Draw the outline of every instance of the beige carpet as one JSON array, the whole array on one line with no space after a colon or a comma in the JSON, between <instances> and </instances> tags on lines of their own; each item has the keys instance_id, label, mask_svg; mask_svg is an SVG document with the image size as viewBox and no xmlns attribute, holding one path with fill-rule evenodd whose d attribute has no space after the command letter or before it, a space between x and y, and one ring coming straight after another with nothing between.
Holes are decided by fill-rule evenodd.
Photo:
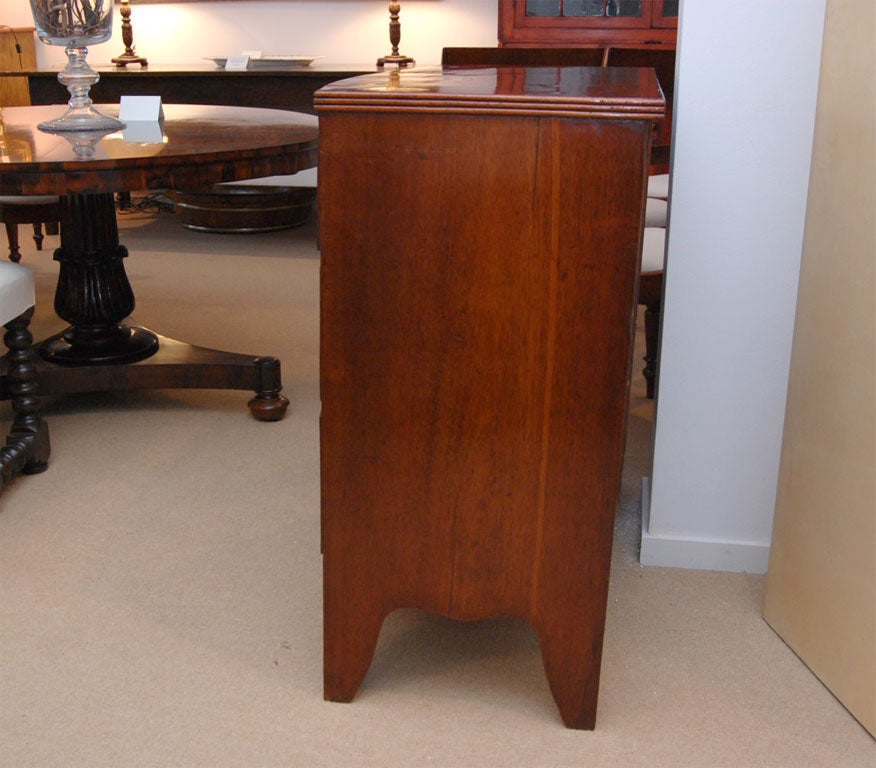
<instances>
[{"instance_id":1,"label":"beige carpet","mask_svg":"<svg viewBox=\"0 0 876 768\"><path fill-rule=\"evenodd\" d=\"M173 337L208 346L280 356L292 408L280 424L257 423L248 415L245 392L171 391L76 396L47 403L54 447L49 472L17 480L0 500L2 626L0 630L0 768L97 766L180 768L347 766L546 766L853 768L875 765L875 743L760 618L763 577L640 567L637 562L641 476L648 472L652 410L637 370L613 567L597 730L583 733L563 728L549 693L534 635L524 623L507 620L460 624L415 612L396 613L386 624L371 671L353 704L325 704L321 692L321 565L318 542L318 262L314 227L250 237L188 232L164 215L124 217L122 237L132 252L126 266L139 299L134 319ZM60 327L51 310L56 268L50 250L38 254L24 231L25 261L38 271L39 300L35 329L40 337Z\"/></svg>"}]
</instances>

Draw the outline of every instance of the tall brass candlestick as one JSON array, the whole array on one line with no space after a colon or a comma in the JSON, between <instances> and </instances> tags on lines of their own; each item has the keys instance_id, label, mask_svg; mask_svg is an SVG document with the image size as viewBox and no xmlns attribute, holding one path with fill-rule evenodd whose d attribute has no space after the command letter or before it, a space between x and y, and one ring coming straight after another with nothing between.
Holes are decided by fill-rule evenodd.
<instances>
[{"instance_id":1,"label":"tall brass candlestick","mask_svg":"<svg viewBox=\"0 0 876 768\"><path fill-rule=\"evenodd\" d=\"M124 67L128 64L138 63L142 68L148 65L147 59L136 54L133 45L133 28L130 21L131 11L129 4L129 0L120 0L120 12L122 19L121 29L122 31L122 39L125 46L125 52L111 61L119 67Z\"/></svg>"},{"instance_id":2,"label":"tall brass candlestick","mask_svg":"<svg viewBox=\"0 0 876 768\"><path fill-rule=\"evenodd\" d=\"M401 35L401 27L399 19L400 3L394 1L389 3L389 12L390 16L389 33L392 48L391 53L382 57L377 60L377 66L382 67L386 64L395 64L401 67L415 64L414 59L400 54L398 48Z\"/></svg>"}]
</instances>

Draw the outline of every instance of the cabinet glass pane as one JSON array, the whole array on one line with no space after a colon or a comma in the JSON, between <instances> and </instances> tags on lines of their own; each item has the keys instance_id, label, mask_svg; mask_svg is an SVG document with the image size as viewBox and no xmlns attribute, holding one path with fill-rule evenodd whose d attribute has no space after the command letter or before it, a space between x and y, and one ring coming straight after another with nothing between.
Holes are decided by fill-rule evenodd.
<instances>
[{"instance_id":1,"label":"cabinet glass pane","mask_svg":"<svg viewBox=\"0 0 876 768\"><path fill-rule=\"evenodd\" d=\"M613 17L641 17L643 12L642 9L642 0L607 0L606 5L606 16Z\"/></svg>"},{"instance_id":2,"label":"cabinet glass pane","mask_svg":"<svg viewBox=\"0 0 876 768\"><path fill-rule=\"evenodd\" d=\"M564 16L592 16L601 17L605 15L605 4L604 0L565 0L563 11Z\"/></svg>"},{"instance_id":3,"label":"cabinet glass pane","mask_svg":"<svg viewBox=\"0 0 876 768\"><path fill-rule=\"evenodd\" d=\"M555 17L560 16L561 8L561 0L527 0L526 5L526 16Z\"/></svg>"},{"instance_id":4,"label":"cabinet glass pane","mask_svg":"<svg viewBox=\"0 0 876 768\"><path fill-rule=\"evenodd\" d=\"M617 17L632 17L641 18L643 14L643 0L526 0L526 17L596 17L600 18ZM673 1L667 0L667 7Z\"/></svg>"}]
</instances>

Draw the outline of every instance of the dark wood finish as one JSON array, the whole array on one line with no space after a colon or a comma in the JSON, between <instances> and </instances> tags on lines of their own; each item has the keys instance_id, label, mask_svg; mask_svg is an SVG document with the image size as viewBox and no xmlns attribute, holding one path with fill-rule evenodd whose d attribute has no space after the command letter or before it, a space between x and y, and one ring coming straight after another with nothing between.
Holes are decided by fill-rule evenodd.
<instances>
[{"instance_id":1,"label":"dark wood finish","mask_svg":"<svg viewBox=\"0 0 876 768\"><path fill-rule=\"evenodd\" d=\"M309 187L294 187L271 185L246 184L242 185L214 185L194 190L174 190L167 193L173 201L176 214L183 226L194 230L227 233L235 232L242 233L264 232L304 225L311 213L316 199L316 189Z\"/></svg>"},{"instance_id":2,"label":"dark wood finish","mask_svg":"<svg viewBox=\"0 0 876 768\"><path fill-rule=\"evenodd\" d=\"M607 50L605 64L611 67L649 67L654 69L667 102L665 119L660 123L658 135L655 139L655 152L651 164L660 167L651 169L653 173L668 173L668 162L672 128L672 114L674 95L676 52L674 49L665 49L622 47L612 47Z\"/></svg>"},{"instance_id":3,"label":"dark wood finish","mask_svg":"<svg viewBox=\"0 0 876 768\"><path fill-rule=\"evenodd\" d=\"M442 66L462 66L466 67L483 66L603 66L607 50L599 47L553 48L468 47L447 47L442 49Z\"/></svg>"},{"instance_id":4,"label":"dark wood finish","mask_svg":"<svg viewBox=\"0 0 876 768\"><path fill-rule=\"evenodd\" d=\"M565 724L577 728L594 728L614 515L622 462L650 137L664 104L651 70L560 68L548 83L547 69L512 68L399 72L336 83L315 95L320 120L321 322L321 447L324 569L324 693L330 701L351 701L370 665L383 619L396 608L419 607L460 621L512 615L529 621L539 635L547 678Z\"/></svg>"},{"instance_id":5,"label":"dark wood finish","mask_svg":"<svg viewBox=\"0 0 876 768\"><path fill-rule=\"evenodd\" d=\"M35 373L35 356L29 324L35 310L31 308L5 325L4 343L9 351L6 357L7 367L3 381L8 383L14 418L4 446L0 448L0 494L18 473L36 474L47 469L50 452L50 443L48 426L39 414L38 384Z\"/></svg>"},{"instance_id":6,"label":"dark wood finish","mask_svg":"<svg viewBox=\"0 0 876 768\"><path fill-rule=\"evenodd\" d=\"M5 226L9 248L9 259L14 262L19 262L21 258L18 231L18 224L31 224L33 229L33 236L37 249L41 251L43 239L42 225L47 224L46 231L58 233L57 227L60 217L60 207L57 199L49 199L44 202L20 202L0 199L0 220Z\"/></svg>"},{"instance_id":7,"label":"dark wood finish","mask_svg":"<svg viewBox=\"0 0 876 768\"><path fill-rule=\"evenodd\" d=\"M119 241L112 193L130 189L187 188L232 180L293 173L315 165L317 156L317 128L314 118L283 111L165 104L164 142L151 145L125 141L117 134L101 138L89 148L92 156L82 159L82 146L77 150L65 136L42 133L34 125L57 112L57 107L22 107L3 110L7 135L18 139L13 146L30 147L25 156L11 155L0 176L0 194L60 194L61 244L54 254L60 266L54 309L72 327L40 345L39 387L44 394L107 389L185 387L252 389L257 393L249 405L254 417L264 420L281 419L288 402L280 393L279 363L275 360L184 347L186 353L150 330L122 322L134 308L134 295L123 266L127 250ZM117 105L100 105L105 113L117 115Z\"/></svg>"},{"instance_id":8,"label":"dark wood finish","mask_svg":"<svg viewBox=\"0 0 876 768\"><path fill-rule=\"evenodd\" d=\"M640 278L638 304L645 306L644 322L646 347L644 359L645 365L642 372L646 385L646 396L650 399L654 398L656 389L657 363L659 352L659 331L662 308L663 282L663 271L658 272L643 273Z\"/></svg>"},{"instance_id":9,"label":"dark wood finish","mask_svg":"<svg viewBox=\"0 0 876 768\"><path fill-rule=\"evenodd\" d=\"M442 49L442 64L446 66L497 66L501 65L561 67L569 66L649 67L654 69L667 101L667 108L664 116L658 123L658 130L652 147L651 174L668 172L672 128L671 123L675 73L675 51L666 49L640 48L607 48L581 47L575 48L539 47L460 47Z\"/></svg>"},{"instance_id":10,"label":"dark wood finish","mask_svg":"<svg viewBox=\"0 0 876 768\"><path fill-rule=\"evenodd\" d=\"M183 103L273 108L313 114L313 95L316 90L340 79L375 71L377 67L359 64L343 65L330 65L275 69L226 70L204 61L181 66L154 64L143 70L106 67L96 67L101 79L89 91L94 102L119 103L122 95L159 95L164 103ZM57 70L34 70L23 73L28 77L31 101L34 105L65 104L69 95L57 80ZM8 73L0 72L0 83L4 78Z\"/></svg>"},{"instance_id":11,"label":"dark wood finish","mask_svg":"<svg viewBox=\"0 0 876 768\"><path fill-rule=\"evenodd\" d=\"M639 17L526 16L526 0L498 0L499 26L499 43L504 46L536 46L541 47L590 45L607 47L616 46L658 47L675 48L677 39L677 19L664 14L665 0L642 0L643 14Z\"/></svg>"}]
</instances>

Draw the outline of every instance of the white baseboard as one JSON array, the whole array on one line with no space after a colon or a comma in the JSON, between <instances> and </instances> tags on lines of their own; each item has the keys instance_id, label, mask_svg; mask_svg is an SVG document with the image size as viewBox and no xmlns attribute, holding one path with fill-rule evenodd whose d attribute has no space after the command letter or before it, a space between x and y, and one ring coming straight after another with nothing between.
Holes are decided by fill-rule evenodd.
<instances>
[{"instance_id":1,"label":"white baseboard","mask_svg":"<svg viewBox=\"0 0 876 768\"><path fill-rule=\"evenodd\" d=\"M768 567L770 546L766 544L721 540L700 539L691 537L653 535L650 531L650 478L643 478L642 499L643 531L641 541L640 561L642 565L752 573L765 573Z\"/></svg>"}]
</instances>

